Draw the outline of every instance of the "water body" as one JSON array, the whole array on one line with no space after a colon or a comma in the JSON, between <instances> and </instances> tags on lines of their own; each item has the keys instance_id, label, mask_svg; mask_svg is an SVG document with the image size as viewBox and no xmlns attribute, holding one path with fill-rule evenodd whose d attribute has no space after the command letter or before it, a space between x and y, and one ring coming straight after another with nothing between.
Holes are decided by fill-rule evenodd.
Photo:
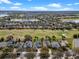
<instances>
[{"instance_id":1,"label":"water body","mask_svg":"<svg viewBox=\"0 0 79 59\"><path fill-rule=\"evenodd\" d=\"M79 19L74 20L76 19L72 20L63 20L63 22L70 22L75 23L79 23Z\"/></svg>"},{"instance_id":2,"label":"water body","mask_svg":"<svg viewBox=\"0 0 79 59\"><path fill-rule=\"evenodd\" d=\"M18 22L29 22L40 21L37 19L11 19L11 21Z\"/></svg>"},{"instance_id":3,"label":"water body","mask_svg":"<svg viewBox=\"0 0 79 59\"><path fill-rule=\"evenodd\" d=\"M0 17L9 16L8 14L0 14Z\"/></svg>"}]
</instances>

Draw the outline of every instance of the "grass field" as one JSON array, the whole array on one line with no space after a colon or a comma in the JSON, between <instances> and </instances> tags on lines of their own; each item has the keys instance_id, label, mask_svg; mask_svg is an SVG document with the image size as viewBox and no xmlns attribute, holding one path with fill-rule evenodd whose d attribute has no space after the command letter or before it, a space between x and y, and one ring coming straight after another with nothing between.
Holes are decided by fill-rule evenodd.
<instances>
[{"instance_id":1,"label":"grass field","mask_svg":"<svg viewBox=\"0 0 79 59\"><path fill-rule=\"evenodd\" d=\"M73 34L78 34L79 32L79 30L74 29L72 30L63 30L65 31L59 30L48 30L50 29L46 30L36 29L37 30L31 29L14 29L12 30L0 30L0 37L5 37L11 34L14 34L12 35L16 38L23 38L24 36L24 35L28 34L32 36L34 39L34 36L37 36L41 38L42 37L46 36L50 36L50 37L54 35L58 38L56 39L61 38L61 34L63 33L67 35L66 36L69 38L72 38Z\"/></svg>"},{"instance_id":2,"label":"grass field","mask_svg":"<svg viewBox=\"0 0 79 59\"><path fill-rule=\"evenodd\" d=\"M57 40L61 39L61 35L64 33L67 37L68 38L68 42L72 44L73 36L75 34L79 34L79 30L74 29L70 30L63 30L65 31L59 30L46 30L36 29L38 30L30 29L20 29L16 30L18 29L14 29L12 30L0 30L0 37L4 37L5 39L8 35L12 34L14 37L15 38L19 38L23 39L26 34L31 35L33 38L33 40L35 36L38 36L40 38L47 36L53 37L51 36L55 35L57 39Z\"/></svg>"}]
</instances>

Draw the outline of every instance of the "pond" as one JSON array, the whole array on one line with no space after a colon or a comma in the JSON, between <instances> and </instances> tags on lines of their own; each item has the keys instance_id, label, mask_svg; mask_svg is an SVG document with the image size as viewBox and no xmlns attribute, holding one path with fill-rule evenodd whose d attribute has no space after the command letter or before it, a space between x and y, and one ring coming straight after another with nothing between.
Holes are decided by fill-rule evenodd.
<instances>
[{"instance_id":1,"label":"pond","mask_svg":"<svg viewBox=\"0 0 79 59\"><path fill-rule=\"evenodd\" d=\"M11 19L11 21L18 22L29 22L40 21L37 19Z\"/></svg>"},{"instance_id":2,"label":"pond","mask_svg":"<svg viewBox=\"0 0 79 59\"><path fill-rule=\"evenodd\" d=\"M8 16L8 14L0 14L0 17Z\"/></svg>"},{"instance_id":3,"label":"pond","mask_svg":"<svg viewBox=\"0 0 79 59\"><path fill-rule=\"evenodd\" d=\"M72 20L63 20L63 22L70 22L79 23L79 19L74 20L76 19Z\"/></svg>"}]
</instances>

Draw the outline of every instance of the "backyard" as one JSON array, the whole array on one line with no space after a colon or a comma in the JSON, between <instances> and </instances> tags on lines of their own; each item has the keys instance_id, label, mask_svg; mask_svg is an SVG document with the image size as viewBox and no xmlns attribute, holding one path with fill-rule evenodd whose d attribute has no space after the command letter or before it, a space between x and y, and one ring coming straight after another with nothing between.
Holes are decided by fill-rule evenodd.
<instances>
[{"instance_id":1,"label":"backyard","mask_svg":"<svg viewBox=\"0 0 79 59\"><path fill-rule=\"evenodd\" d=\"M79 30L75 29L69 30L55 30L43 29L45 30L39 29L14 29L10 30L6 29L7 30L0 30L0 39L2 37L6 38L7 36L11 34L12 35L13 35L15 39L17 38L21 38L21 40L24 39L25 34L26 35L31 35L34 40L34 38L36 35L39 39L46 36L53 37L51 36L55 35L57 40L60 40L62 38L62 34L65 34L68 39L67 39L69 43L72 43L74 33L75 34L79 34Z\"/></svg>"}]
</instances>

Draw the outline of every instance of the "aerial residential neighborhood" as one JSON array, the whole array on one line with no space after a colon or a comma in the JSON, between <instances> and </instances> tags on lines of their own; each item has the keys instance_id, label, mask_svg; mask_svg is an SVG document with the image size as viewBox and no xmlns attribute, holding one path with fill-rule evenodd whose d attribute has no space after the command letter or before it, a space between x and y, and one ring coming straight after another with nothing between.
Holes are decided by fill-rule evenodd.
<instances>
[{"instance_id":1,"label":"aerial residential neighborhood","mask_svg":"<svg viewBox=\"0 0 79 59\"><path fill-rule=\"evenodd\" d=\"M0 59L79 59L79 1L77 0L0 0Z\"/></svg>"}]
</instances>

